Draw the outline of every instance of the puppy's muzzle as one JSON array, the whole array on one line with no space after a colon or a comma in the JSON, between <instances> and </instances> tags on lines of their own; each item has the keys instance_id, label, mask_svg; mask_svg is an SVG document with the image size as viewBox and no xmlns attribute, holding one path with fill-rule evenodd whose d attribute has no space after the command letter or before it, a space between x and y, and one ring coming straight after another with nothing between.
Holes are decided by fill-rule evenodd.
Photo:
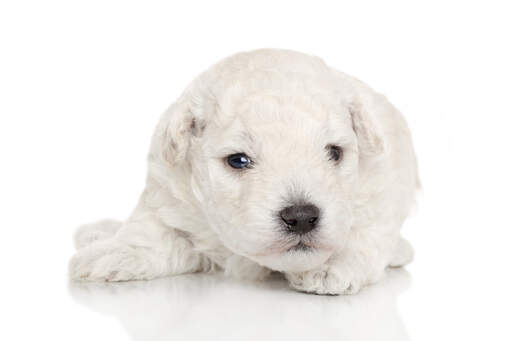
<instances>
[{"instance_id":1,"label":"puppy's muzzle","mask_svg":"<svg viewBox=\"0 0 512 341\"><path fill-rule=\"evenodd\" d=\"M286 226L287 230L291 233L302 235L307 233L311 231L317 227L319 218L320 212L317 206L310 204L305 204L301 205L295 205L287 207L280 211L279 215Z\"/></svg>"}]
</instances>

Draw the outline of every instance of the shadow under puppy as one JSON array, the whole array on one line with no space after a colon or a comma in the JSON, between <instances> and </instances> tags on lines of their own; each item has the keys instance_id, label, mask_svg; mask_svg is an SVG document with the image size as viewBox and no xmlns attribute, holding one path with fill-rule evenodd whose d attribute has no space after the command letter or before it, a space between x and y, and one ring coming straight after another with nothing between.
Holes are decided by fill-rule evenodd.
<instances>
[{"instance_id":1,"label":"shadow under puppy","mask_svg":"<svg viewBox=\"0 0 512 341\"><path fill-rule=\"evenodd\" d=\"M77 251L71 260L69 270L72 279L94 281L121 281L143 279L193 272L221 271L237 278L264 279L272 270L284 273L291 286L297 290L322 294L356 293L362 286L379 281L387 266L401 266L412 260L412 248L400 235L400 229L413 205L418 184L416 159L407 125L401 114L383 97L358 80L329 67L319 58L287 50L263 49L236 54L215 65L198 77L163 115L154 133L148 158L147 183L136 208L125 222L103 221L81 227L75 235Z\"/></svg>"}]
</instances>

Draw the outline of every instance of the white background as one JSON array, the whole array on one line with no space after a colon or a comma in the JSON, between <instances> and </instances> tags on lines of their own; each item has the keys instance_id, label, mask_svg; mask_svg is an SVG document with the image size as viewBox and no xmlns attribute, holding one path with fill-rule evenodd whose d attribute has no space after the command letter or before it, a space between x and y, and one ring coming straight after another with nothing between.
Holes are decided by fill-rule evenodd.
<instances>
[{"instance_id":1,"label":"white background","mask_svg":"<svg viewBox=\"0 0 512 341\"><path fill-rule=\"evenodd\" d=\"M511 208L512 87L511 12L506 2L440 1L358 1L348 2L252 1L159 2L147 1L0 1L0 307L2 340L178 340L199 337L206 340L246 339L443 340L511 340L512 237ZM69 286L66 275L68 258L73 254L71 235L77 225L107 217L122 219L128 215L144 185L146 151L158 117L196 75L221 58L234 52L261 47L291 48L323 57L330 65L359 78L389 97L408 119L418 154L424 191L416 214L407 222L404 233L416 249L416 260L404 271L392 272L384 281L352 297L320 297L290 292L282 282L242 283L199 275L114 286Z\"/></svg>"}]
</instances>

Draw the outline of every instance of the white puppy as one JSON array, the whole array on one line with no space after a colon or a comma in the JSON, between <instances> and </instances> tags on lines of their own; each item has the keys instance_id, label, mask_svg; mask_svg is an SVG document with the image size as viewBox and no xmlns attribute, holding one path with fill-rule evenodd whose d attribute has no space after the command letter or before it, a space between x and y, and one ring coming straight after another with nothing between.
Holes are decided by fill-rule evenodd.
<instances>
[{"instance_id":1,"label":"white puppy","mask_svg":"<svg viewBox=\"0 0 512 341\"><path fill-rule=\"evenodd\" d=\"M76 235L77 252L70 261L70 277L77 280L112 281L147 279L174 274L219 270L234 277L263 279L272 271L283 272L293 288L302 291L324 294L355 293L364 285L378 281L387 266L402 266L412 260L412 248L398 233L413 204L418 183L416 160L408 128L402 115L383 97L358 80L330 68L321 59L292 51L263 49L235 55L222 61L198 77L162 117L154 134L148 159L147 185L132 215L124 222L104 221L80 228Z\"/></svg>"}]
</instances>

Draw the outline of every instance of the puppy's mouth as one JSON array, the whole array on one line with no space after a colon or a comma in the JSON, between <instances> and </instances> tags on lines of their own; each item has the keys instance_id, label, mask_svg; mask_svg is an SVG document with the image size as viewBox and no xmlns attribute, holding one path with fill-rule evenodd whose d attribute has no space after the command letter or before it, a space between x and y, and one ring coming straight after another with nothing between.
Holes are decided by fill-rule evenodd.
<instances>
[{"instance_id":1,"label":"puppy's mouth","mask_svg":"<svg viewBox=\"0 0 512 341\"><path fill-rule=\"evenodd\" d=\"M323 246L320 244L318 239L314 236L310 234L298 236L288 239L287 244L282 246L281 251L282 253L295 252L305 252L310 253L314 252Z\"/></svg>"},{"instance_id":2,"label":"puppy's mouth","mask_svg":"<svg viewBox=\"0 0 512 341\"><path fill-rule=\"evenodd\" d=\"M290 240L278 244L265 250L265 252L253 254L253 256L268 256L272 254L282 254L292 252L313 252L319 248L319 245L317 245L312 241L301 238L300 239Z\"/></svg>"},{"instance_id":3,"label":"puppy's mouth","mask_svg":"<svg viewBox=\"0 0 512 341\"><path fill-rule=\"evenodd\" d=\"M298 243L287 250L288 251L294 251L305 252L309 252L314 251L314 248L312 246L308 245L302 241L299 241Z\"/></svg>"}]
</instances>

